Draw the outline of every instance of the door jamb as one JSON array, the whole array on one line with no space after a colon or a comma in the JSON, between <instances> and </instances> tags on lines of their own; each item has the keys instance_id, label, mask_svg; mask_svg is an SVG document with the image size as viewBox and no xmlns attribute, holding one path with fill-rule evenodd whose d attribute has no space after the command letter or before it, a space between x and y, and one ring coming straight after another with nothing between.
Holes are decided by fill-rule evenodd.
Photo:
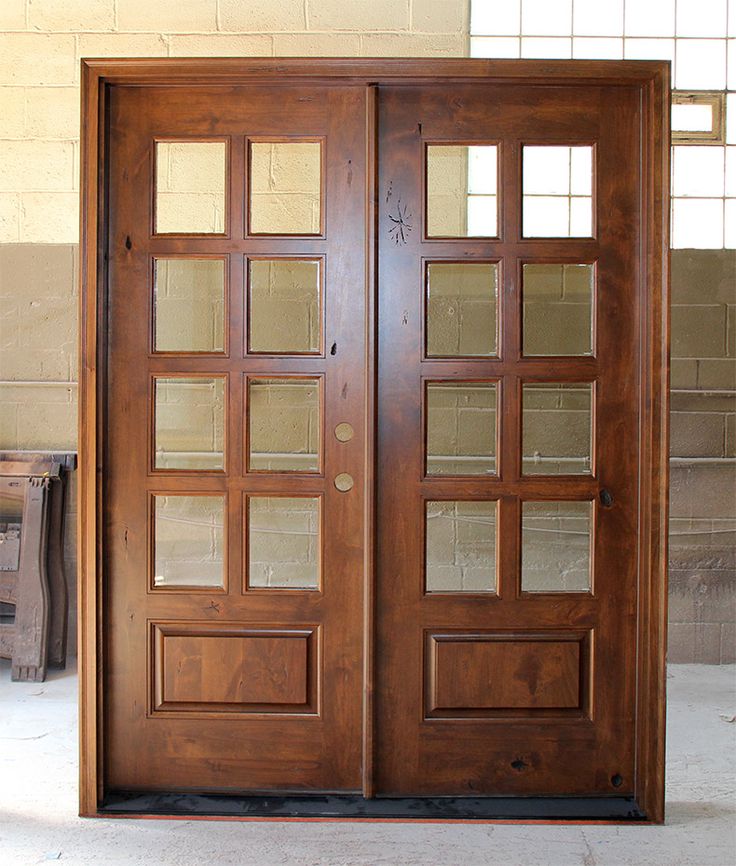
<instances>
[{"instance_id":1,"label":"door jamb","mask_svg":"<svg viewBox=\"0 0 736 866\"><path fill-rule=\"evenodd\" d=\"M106 412L106 247L108 234L106 169L108 88L115 85L160 86L179 84L330 83L366 86L368 194L366 201L367 303L366 450L364 621L367 642L374 628L374 530L375 330L372 313L375 309L376 276L374 266L378 212L376 188L376 127L377 89L381 84L427 84L457 80L484 82L567 86L593 84L639 87L642 110L642 224L640 289L641 363L639 483L640 495L637 654L636 800L651 823L664 822L664 795L669 445L669 136L670 64L666 61L504 61L471 59L422 59L180 58L82 59L82 98L80 253L79 509L78 572L80 716L80 816L100 816L104 793L103 688L103 619L104 555L102 533L105 469L103 460ZM370 653L364 653L364 796L372 797L373 731L373 665Z\"/></svg>"}]
</instances>

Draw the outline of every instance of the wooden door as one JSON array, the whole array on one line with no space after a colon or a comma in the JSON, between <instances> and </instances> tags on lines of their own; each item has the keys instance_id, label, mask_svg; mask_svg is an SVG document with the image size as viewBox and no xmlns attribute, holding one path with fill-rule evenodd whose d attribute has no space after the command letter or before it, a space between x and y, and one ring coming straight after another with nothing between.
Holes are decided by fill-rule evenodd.
<instances>
[{"instance_id":1,"label":"wooden door","mask_svg":"<svg viewBox=\"0 0 736 866\"><path fill-rule=\"evenodd\" d=\"M84 61L80 553L81 813L170 811L278 815L646 817L663 819L664 641L666 619L667 339L667 66L663 63L239 59ZM204 807L179 792L204 794Z\"/></svg>"},{"instance_id":2,"label":"wooden door","mask_svg":"<svg viewBox=\"0 0 736 866\"><path fill-rule=\"evenodd\" d=\"M378 483L377 790L387 795L629 795L634 791L639 490L640 248L641 244L639 96L633 89L585 85L566 87L455 83L428 87L398 86L381 89L379 120L379 200L383 209L379 230Z\"/></svg>"},{"instance_id":3,"label":"wooden door","mask_svg":"<svg viewBox=\"0 0 736 866\"><path fill-rule=\"evenodd\" d=\"M109 239L107 437L104 513L105 587L105 777L107 790L210 791L351 791L361 785L364 372L365 98L363 88L271 85L242 88L203 87L115 88L109 101Z\"/></svg>"}]
</instances>

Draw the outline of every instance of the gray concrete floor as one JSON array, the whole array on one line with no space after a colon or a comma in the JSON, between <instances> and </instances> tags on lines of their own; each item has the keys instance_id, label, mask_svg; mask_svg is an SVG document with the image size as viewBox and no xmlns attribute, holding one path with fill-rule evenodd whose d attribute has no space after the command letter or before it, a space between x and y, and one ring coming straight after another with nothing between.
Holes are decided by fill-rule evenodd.
<instances>
[{"instance_id":1,"label":"gray concrete floor","mask_svg":"<svg viewBox=\"0 0 736 866\"><path fill-rule=\"evenodd\" d=\"M487 863L514 866L732 866L736 863L736 753L734 749L736 703L734 666L672 666L669 674L668 805L666 826L413 824L407 823L327 823L171 821L127 819L79 819L76 814L77 770L76 679L72 672L54 673L46 684L11 684L8 662L0 662L0 866L25 866L52 861L76 866L125 864L279 866L480 866Z\"/></svg>"}]
</instances>

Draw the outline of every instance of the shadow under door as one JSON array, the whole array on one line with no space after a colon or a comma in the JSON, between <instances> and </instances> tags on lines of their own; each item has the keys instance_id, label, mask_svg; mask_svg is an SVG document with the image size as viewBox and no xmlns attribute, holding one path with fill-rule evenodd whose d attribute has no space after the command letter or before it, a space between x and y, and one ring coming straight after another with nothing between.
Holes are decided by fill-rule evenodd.
<instances>
[{"instance_id":1,"label":"shadow under door","mask_svg":"<svg viewBox=\"0 0 736 866\"><path fill-rule=\"evenodd\" d=\"M285 76L230 84L113 84L105 90L106 193L104 326L105 426L102 454L101 750L97 808L119 811L300 814L661 818L660 730L651 716L661 711L661 583L662 505L651 485L661 473L661 293L649 248L661 216L649 90L656 64L593 64L584 79L568 64L555 64L558 83L541 83L525 63L522 77L468 62L466 77L422 78L416 65L382 82Z\"/></svg>"}]
</instances>

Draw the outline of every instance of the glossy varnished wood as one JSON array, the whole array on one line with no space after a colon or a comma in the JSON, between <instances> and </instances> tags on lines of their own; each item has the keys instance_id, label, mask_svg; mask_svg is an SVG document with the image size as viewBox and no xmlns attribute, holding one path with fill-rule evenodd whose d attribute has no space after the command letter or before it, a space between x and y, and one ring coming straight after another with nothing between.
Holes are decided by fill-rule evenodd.
<instances>
[{"instance_id":1,"label":"glossy varnished wood","mask_svg":"<svg viewBox=\"0 0 736 866\"><path fill-rule=\"evenodd\" d=\"M382 89L379 118L379 218L378 550L377 712L378 726L377 791L392 796L451 795L634 794L636 790L636 658L639 486L638 371L640 367L639 249L641 228L639 154L641 132L638 88L607 88L587 83L565 88L463 83L449 86L395 86ZM499 359L424 361L421 287L425 261L448 257L454 249L456 258L502 258ZM422 211L425 143L454 140L500 143L501 222L497 241L434 240L425 236ZM597 332L595 358L521 358L520 266L524 260L554 260L561 256L597 261ZM499 463L496 476L468 478L424 477L423 381L440 379L500 380ZM595 239L527 240L521 237L521 144L566 144L579 141L596 145L597 229ZM500 579L499 594L424 593L424 501L468 497L500 500L497 540ZM524 477L521 473L521 385L530 381L586 381L595 382L593 476ZM594 502L592 594L522 594L519 581L521 501L533 499L586 499ZM501 670L530 671L537 689L521 707L521 692L513 692L514 712L497 707L491 718L478 713L483 700L494 702L495 680L485 681L486 697L477 670L490 670L490 655ZM522 639L540 628L558 632L588 629L591 650L583 672L567 644L536 656L536 646ZM426 643L425 633L478 629L453 651ZM400 198L413 224L404 244L394 242L389 220ZM446 702L476 700L463 719L434 713L443 688ZM567 700L580 698L583 681L591 684L590 714L569 715ZM602 508L597 498L601 489L613 492L614 507ZM556 699L560 713L537 703ZM463 687L449 688L453 678L465 678Z\"/></svg>"},{"instance_id":2,"label":"glossy varnished wood","mask_svg":"<svg viewBox=\"0 0 736 866\"><path fill-rule=\"evenodd\" d=\"M105 777L113 788L288 791L309 790L355 791L361 788L364 409L365 324L364 292L365 91L361 87L329 88L304 85L297 87L253 87L217 93L194 87L180 91L115 87L110 96L109 357L107 387L110 409L106 449L105 580ZM324 334L333 351L310 357L251 356L245 353L244 263L248 255L308 255L326 261ZM254 239L245 236L246 136L277 139L285 135L324 139L323 203L325 230L323 237ZM186 353L150 354L150 257L169 253L229 256L227 351L206 358ZM149 215L153 198L151 146L156 137L227 137L229 154L227 237L152 237ZM225 589L154 587L145 551L152 537L150 495L219 493L225 496ZM319 496L322 576L318 590L249 588L247 584L247 495ZM248 377L266 375L319 380L322 453L316 473L257 472L248 467ZM153 387L155 375L225 377L225 459L222 471L156 469L153 460ZM350 442L339 443L332 433L336 424L347 419L357 432ZM341 494L332 482L337 473L348 471L356 481L353 491Z\"/></svg>"},{"instance_id":3,"label":"glossy varnished wood","mask_svg":"<svg viewBox=\"0 0 736 866\"><path fill-rule=\"evenodd\" d=\"M631 644L619 660L627 667L615 678L627 695L625 711L613 708L611 726L629 738L627 757L633 775L624 782L650 820L664 820L664 674L666 607L667 431L668 65L661 62L566 61L221 59L83 60L80 383L80 753L80 813L97 815L111 785L110 756L117 748L108 733L120 677L139 677L138 663L118 669L108 653L114 643L106 498L113 470L106 405L111 389L107 323L117 324L107 299L107 251L120 255L121 218L107 182L110 144L126 147L125 131L108 129L109 104L125 85L133 84L171 119L174 133L177 117L208 136L233 135L220 108L243 87L277 85L279 90L354 87L356 94L346 133L366 172L357 180L363 205L342 211L353 231L351 256L357 261L352 288L367 306L353 306L349 333L356 349L347 363L364 370L351 381L352 407L364 420L350 446L362 516L341 514L334 530L365 540L350 549L358 596L334 598L356 627L333 674L348 680L363 671L364 691L334 705L344 742L362 743L362 757L350 783L368 796L382 791L398 760L383 753L406 695L387 695L381 675L400 659L386 644L392 631L400 647L410 633L423 643L437 627L462 621L465 632L556 633L581 634L581 659L586 660L590 624L624 614L603 641L610 654L624 632ZM464 118L453 103L464 83L500 86L502 96L523 84L527 95L521 104L496 113L496 137L513 141L502 150L506 201L518 183L518 148L513 145L525 123L544 120L547 140L572 130L574 140L597 137L602 104L610 98L611 151L638 133L643 149L633 157L641 198L638 251L633 262L637 291L629 297L635 312L616 307L616 317L632 315L639 349L623 351L633 377L627 383L610 383L627 419L634 404L639 445L630 448L631 419L622 431L630 479L611 476L565 480L563 498L595 497L602 484L617 486L616 505L607 516L610 538L636 539L626 543L627 580L605 600L595 596L523 599L518 598L519 423L511 386L503 389L502 476L493 484L500 501L499 537L514 540L500 545L500 600L509 612L500 615L488 600L473 608L465 598L428 598L418 621L416 603L398 593L383 610L387 586L406 575L404 567L387 575L383 565L397 556L416 575L419 528L402 517L387 530L382 507L385 498L408 496L385 453L409 460L412 496L483 496L487 487L481 479L423 479L416 458L416 397L402 405L402 378L419 356L407 355L396 382L384 372L375 386L375 290L378 286L380 346L395 363L405 336L392 308L403 304L381 277L374 255L385 221L382 182L374 182L380 151L411 176L415 168L399 139L415 119L406 115L391 130L382 111L395 86L418 86L423 114L436 141L477 135L477 108ZM518 359L518 314L507 300L519 286L507 267L502 300L503 354L483 375L513 379L552 376L559 381L611 376L593 361ZM429 753L442 754L442 762L419 770L445 793L456 787L458 775L445 769L456 760L460 767L490 730L498 740L510 731L504 718L468 719L458 735L457 720L432 719L427 738ZM260 622L285 630L294 619L317 628L324 613L322 593L293 594L278 622L261 592L249 599L232 591L227 597L229 623ZM231 306L228 370L231 400L241 401L244 373L321 373L317 358L242 358L243 309ZM505 210L500 240L462 242L463 258L566 257L570 242L523 240L513 235L518 214ZM236 446L229 476L189 478L190 490L228 492L229 520L237 528L245 492L268 491L267 478L242 476L242 449ZM541 786L565 785L523 749L528 742L549 743L555 718L524 718L507 742L518 746L521 776L530 768ZM224 618L178 594L148 593L143 602L150 622L195 620L215 625ZM208 255L231 255L230 287L242 285L243 210L231 210L229 236L207 239ZM252 255L320 255L326 250L323 238L250 238L248 250ZM299 766L306 738L288 739L294 728L272 723L268 736L283 743L270 768ZM200 358L189 367L171 356L148 357L149 372L223 372L222 359ZM421 684L427 673L414 648L400 660L411 680L408 697L417 711L409 726L422 724ZM589 722L566 728L562 751L589 756L597 738ZM200 720L191 729L193 747L177 748L171 737L158 741L163 755L193 771ZM321 494L327 475L281 478L283 493ZM147 239L150 255L187 254L188 241L173 236ZM463 378L466 362L424 361L422 375ZM527 480L526 493L537 498L558 498L562 489L555 478ZM116 650L134 658L147 634L140 622ZM225 756L233 746L226 718L208 745ZM432 241L432 256L457 259L460 246L454 241ZM613 470L614 442L599 444L599 473ZM128 740L130 779L147 778L132 741ZM234 147L230 197L244 169L245 151ZM599 254L598 241L577 240L576 257L585 261ZM178 478L163 473L154 479L157 492L177 491ZM243 768L229 760L219 763L219 778L234 779ZM268 135L272 109L264 104L252 114ZM639 495L636 515L618 504L635 485ZM481 783L502 792L508 775L493 771ZM296 113L303 118L317 116L322 107L309 100ZM394 748L405 756L418 746L417 733ZM611 261L611 295L624 273ZM233 569L243 570L238 542L231 551ZM360 757L359 745L345 752L342 767ZM550 97L567 106L563 113L548 108ZM595 777L593 787L604 792L608 780ZM140 448L134 444L129 457L138 461ZM241 435L233 421L231 445ZM140 527L129 539L140 547ZM380 421L375 424L375 398L379 399ZM525 712L579 712L569 708ZM377 462L372 442L379 431ZM412 310L411 329L420 320ZM400 672L391 679L402 688ZM142 170L134 158L128 168Z\"/></svg>"}]
</instances>

